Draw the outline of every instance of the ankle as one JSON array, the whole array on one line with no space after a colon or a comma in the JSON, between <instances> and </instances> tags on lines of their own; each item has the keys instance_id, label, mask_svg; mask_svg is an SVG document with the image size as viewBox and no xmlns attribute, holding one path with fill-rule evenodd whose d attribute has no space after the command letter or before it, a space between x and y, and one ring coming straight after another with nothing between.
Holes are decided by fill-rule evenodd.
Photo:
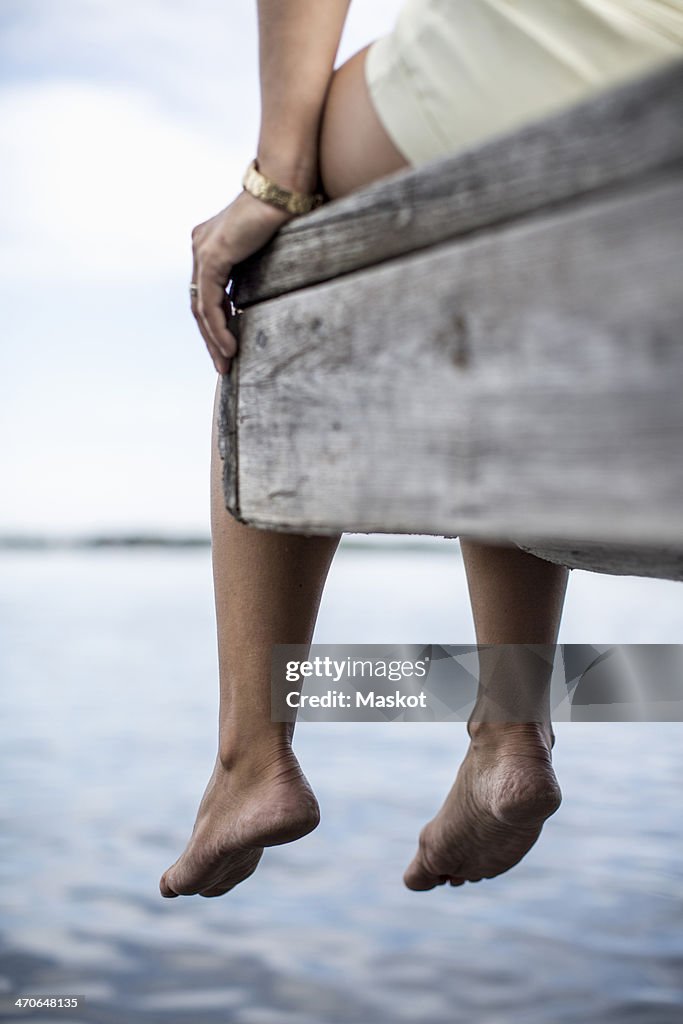
<instances>
[{"instance_id":1,"label":"ankle","mask_svg":"<svg viewBox=\"0 0 683 1024\"><path fill-rule=\"evenodd\" d=\"M542 743L549 751L554 746L555 737L551 723L547 721L534 721L521 723L513 722L488 721L480 719L470 719L467 724L467 728L472 747L476 749L499 749L508 747L512 744L527 743Z\"/></svg>"},{"instance_id":2,"label":"ankle","mask_svg":"<svg viewBox=\"0 0 683 1024\"><path fill-rule=\"evenodd\" d=\"M253 775L262 775L267 774L293 758L291 746L291 733L277 733L258 736L250 736L220 735L217 760L224 771L232 772L244 770Z\"/></svg>"}]
</instances>

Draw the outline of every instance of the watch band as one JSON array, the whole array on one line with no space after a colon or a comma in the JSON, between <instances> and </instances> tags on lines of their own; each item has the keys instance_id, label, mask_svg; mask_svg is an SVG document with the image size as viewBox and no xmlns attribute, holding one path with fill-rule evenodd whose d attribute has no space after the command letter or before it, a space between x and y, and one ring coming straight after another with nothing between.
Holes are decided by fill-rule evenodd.
<instances>
[{"instance_id":1,"label":"watch band","mask_svg":"<svg viewBox=\"0 0 683 1024\"><path fill-rule=\"evenodd\" d=\"M256 158L246 168L242 182L242 187L252 195L261 200L295 215L305 214L318 207L324 202L324 197L319 193L307 194L288 190L278 185L259 171Z\"/></svg>"}]
</instances>

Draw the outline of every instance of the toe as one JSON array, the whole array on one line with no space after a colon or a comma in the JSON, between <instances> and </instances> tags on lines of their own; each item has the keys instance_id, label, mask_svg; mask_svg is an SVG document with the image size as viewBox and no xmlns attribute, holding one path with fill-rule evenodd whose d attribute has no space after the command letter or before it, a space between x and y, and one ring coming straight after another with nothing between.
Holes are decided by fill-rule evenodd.
<instances>
[{"instance_id":1,"label":"toe","mask_svg":"<svg viewBox=\"0 0 683 1024\"><path fill-rule=\"evenodd\" d=\"M184 878L176 872L172 873L168 872L166 876L166 884L172 896L184 896L195 895L199 890L199 884L187 876Z\"/></svg>"},{"instance_id":2,"label":"toe","mask_svg":"<svg viewBox=\"0 0 683 1024\"><path fill-rule=\"evenodd\" d=\"M443 883L441 877L432 873L427 869L418 853L407 869L403 877L404 883L406 887L414 891L428 891Z\"/></svg>"},{"instance_id":3,"label":"toe","mask_svg":"<svg viewBox=\"0 0 683 1024\"><path fill-rule=\"evenodd\" d=\"M172 889L167 878L167 872L165 872L160 881L159 888L161 895L166 898L176 898L179 894Z\"/></svg>"},{"instance_id":4,"label":"toe","mask_svg":"<svg viewBox=\"0 0 683 1024\"><path fill-rule=\"evenodd\" d=\"M170 896L182 896L193 895L197 893L201 885L205 885L209 880L202 879L200 883L186 868L182 856L179 861L172 865L165 873L162 880L166 890L168 890Z\"/></svg>"}]
</instances>

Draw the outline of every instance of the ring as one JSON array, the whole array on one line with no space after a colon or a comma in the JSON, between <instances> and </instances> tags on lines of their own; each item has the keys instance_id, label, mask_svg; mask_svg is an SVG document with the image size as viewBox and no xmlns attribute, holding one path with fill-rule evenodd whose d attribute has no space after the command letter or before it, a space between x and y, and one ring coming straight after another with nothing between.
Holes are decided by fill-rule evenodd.
<instances>
[{"instance_id":1,"label":"ring","mask_svg":"<svg viewBox=\"0 0 683 1024\"><path fill-rule=\"evenodd\" d=\"M189 291L191 298L195 297L198 293L198 285L193 282L191 282L189 286Z\"/></svg>"}]
</instances>

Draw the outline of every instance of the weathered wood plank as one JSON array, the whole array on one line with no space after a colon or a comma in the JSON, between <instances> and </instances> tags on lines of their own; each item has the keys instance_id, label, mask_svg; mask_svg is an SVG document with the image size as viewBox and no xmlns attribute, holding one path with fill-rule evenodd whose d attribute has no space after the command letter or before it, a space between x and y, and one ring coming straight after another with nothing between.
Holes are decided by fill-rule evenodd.
<instances>
[{"instance_id":1,"label":"weathered wood plank","mask_svg":"<svg viewBox=\"0 0 683 1024\"><path fill-rule=\"evenodd\" d=\"M238 401L238 374L234 372L222 378L221 393L218 411L217 438L219 452L223 465L223 493L226 507L234 512L239 507L238 484L238 448L237 425ZM230 325L235 332L239 333L238 321Z\"/></svg>"},{"instance_id":2,"label":"weathered wood plank","mask_svg":"<svg viewBox=\"0 0 683 1024\"><path fill-rule=\"evenodd\" d=\"M677 169L613 193L581 197L559 209L443 244L248 308L241 318L236 437L227 461L238 451L238 516L257 525L300 530L439 533L554 540L558 537L629 544L647 543L683 547L682 402L683 365L682 326L683 184Z\"/></svg>"},{"instance_id":3,"label":"weathered wood plank","mask_svg":"<svg viewBox=\"0 0 683 1024\"><path fill-rule=\"evenodd\" d=\"M627 545L610 543L582 542L574 545L565 540L538 542L516 539L517 545L545 560L575 568L614 575L642 576L683 581L683 546Z\"/></svg>"},{"instance_id":4,"label":"weathered wood plank","mask_svg":"<svg viewBox=\"0 0 683 1024\"><path fill-rule=\"evenodd\" d=\"M683 158L683 61L675 61L659 72L624 84L563 112L477 146L419 167L396 173L285 226L266 249L239 267L235 275L238 305L245 306L419 249L507 220L596 189L606 189Z\"/></svg>"}]
</instances>

